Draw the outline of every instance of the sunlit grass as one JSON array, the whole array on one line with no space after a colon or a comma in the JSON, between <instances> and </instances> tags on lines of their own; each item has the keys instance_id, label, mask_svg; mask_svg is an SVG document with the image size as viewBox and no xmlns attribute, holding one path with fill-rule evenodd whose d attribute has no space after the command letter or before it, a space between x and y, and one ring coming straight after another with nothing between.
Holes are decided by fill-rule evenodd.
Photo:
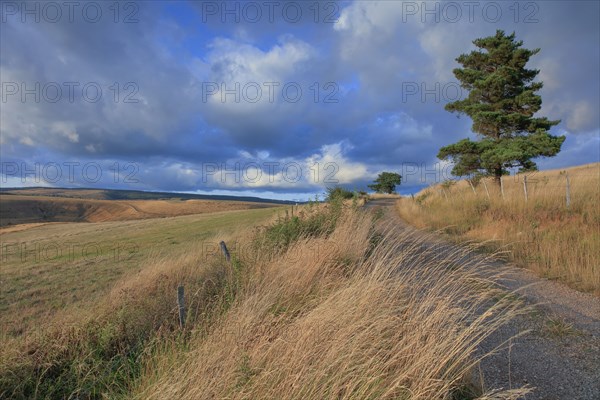
<instances>
[{"instance_id":1,"label":"sunlit grass","mask_svg":"<svg viewBox=\"0 0 600 400\"><path fill-rule=\"evenodd\" d=\"M0 332L4 335L18 335L38 324L39 320L51 318L56 313L69 314L72 307L89 307L105 295L113 284L126 275L140 271L146 268L154 253L178 255L195 245L203 247L205 252L214 252L217 247L211 238L218 234L226 235L236 230L254 226L280 212L279 208L260 209L122 222L49 224L22 231L0 234L2 266L0 300Z\"/></svg>"},{"instance_id":2,"label":"sunlit grass","mask_svg":"<svg viewBox=\"0 0 600 400\"><path fill-rule=\"evenodd\" d=\"M293 217L281 216L269 225L264 225L268 210L239 213L224 230L224 222L181 218L169 225L157 220L154 227L148 225L138 236L153 242L135 269L118 277L89 304L80 303L78 311L38 321L38 330L4 339L0 348L0 398L119 398L342 399L469 399L483 392L471 378L477 359L474 354L479 343L521 309L519 301L505 301L494 288L479 279L477 260L466 262L461 250L440 258L435 249L422 248L424 238L396 231L376 229L370 214L341 204L306 206ZM226 240L233 256L229 264L217 250L208 254L194 234L209 226L214 229L208 241ZM178 326L176 295L178 285L185 285L187 318L184 330ZM182 242L174 247L160 242L166 231ZM520 391L498 393L495 398L515 398Z\"/></svg>"},{"instance_id":3,"label":"sunlit grass","mask_svg":"<svg viewBox=\"0 0 600 400\"><path fill-rule=\"evenodd\" d=\"M416 196L414 200L405 197L397 203L397 209L403 219L419 227L444 230L453 236L463 240L496 240L496 249L502 247L510 251L511 259L521 266L531 269L543 277L559 280L583 291L590 291L600 294L600 209L598 202L600 195L600 163L568 169L571 204L566 206L566 185L567 175L562 171L546 171L528 175L528 200L524 196L523 175L504 177L504 199L499 189L489 180L481 183L473 190L465 180L453 185L437 185L424 190Z\"/></svg>"}]
</instances>

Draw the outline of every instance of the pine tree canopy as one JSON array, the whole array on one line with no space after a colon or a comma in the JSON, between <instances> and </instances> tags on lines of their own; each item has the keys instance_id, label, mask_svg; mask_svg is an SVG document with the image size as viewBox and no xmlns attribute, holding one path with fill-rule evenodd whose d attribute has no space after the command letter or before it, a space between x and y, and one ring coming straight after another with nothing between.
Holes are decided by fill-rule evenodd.
<instances>
[{"instance_id":1,"label":"pine tree canopy","mask_svg":"<svg viewBox=\"0 0 600 400\"><path fill-rule=\"evenodd\" d=\"M523 41L515 41L515 34L505 35L504 31L498 30L494 36L474 40L473 42L478 49L468 54L462 54L456 60L464 68L457 68L452 71L463 87L469 92L467 98L447 104L445 110L467 115L473 120L472 129L479 137L478 141L466 139L440 149L438 157L443 160L452 159L455 165L452 173L458 176L473 175L491 175L498 179L507 172L506 168L519 167L522 171L538 169L533 159L544 156L549 157L557 155L566 137L549 135L548 130L561 121L533 116L541 109L542 99L537 93L543 86L543 82L533 82L540 70L525 68L530 57L537 54L541 49L528 50L522 47Z\"/></svg>"}]
</instances>

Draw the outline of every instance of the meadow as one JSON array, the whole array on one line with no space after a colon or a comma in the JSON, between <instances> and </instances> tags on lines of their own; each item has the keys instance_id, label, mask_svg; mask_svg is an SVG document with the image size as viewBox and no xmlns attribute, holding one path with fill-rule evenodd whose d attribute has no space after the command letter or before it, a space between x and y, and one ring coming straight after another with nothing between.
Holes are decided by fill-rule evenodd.
<instances>
[{"instance_id":1,"label":"meadow","mask_svg":"<svg viewBox=\"0 0 600 400\"><path fill-rule=\"evenodd\" d=\"M423 249L418 238L383 223L374 214L352 205L337 203L303 206L292 215L276 208L137 221L73 224L51 224L3 235L3 241L43 242L52 238L139 243L140 248L131 260L116 263L106 254L91 263L81 259L59 261L51 267L32 262L23 265L13 254L2 283L11 291L2 295L3 334L0 349L0 398L219 398L242 399L270 398L287 399L424 399L515 398L522 390L496 392L474 379L478 344L520 310L519 303L500 295L476 273L484 265L463 265L464 253L447 254L443 260ZM179 285L185 288L186 319L183 328L179 323L176 299ZM218 241L226 241L233 257L228 263L219 251Z\"/></svg>"},{"instance_id":2,"label":"meadow","mask_svg":"<svg viewBox=\"0 0 600 400\"><path fill-rule=\"evenodd\" d=\"M465 180L444 182L425 189L412 198L405 197L397 202L397 211L404 220L418 227L445 232L452 240L485 242L486 247L494 251L503 251L507 259L522 267L530 269L542 277L561 281L578 290L600 294L600 162L561 170L545 171L503 177L503 192L487 177L475 186ZM567 178L569 185L569 203L567 207ZM526 176L527 198L523 180Z\"/></svg>"},{"instance_id":3,"label":"meadow","mask_svg":"<svg viewBox=\"0 0 600 400\"><path fill-rule=\"evenodd\" d=\"M67 317L77 314L77 309L90 308L105 295L117 281L144 269L158 251L162 254L175 256L185 251L191 246L199 246L205 253L216 252L217 246L210 238L253 226L281 211L277 207L252 210L219 212L168 218L92 223L49 223L23 230L0 232L2 268L2 290L0 294L0 333L9 337L26 333L41 321L51 319L57 314Z\"/></svg>"}]
</instances>

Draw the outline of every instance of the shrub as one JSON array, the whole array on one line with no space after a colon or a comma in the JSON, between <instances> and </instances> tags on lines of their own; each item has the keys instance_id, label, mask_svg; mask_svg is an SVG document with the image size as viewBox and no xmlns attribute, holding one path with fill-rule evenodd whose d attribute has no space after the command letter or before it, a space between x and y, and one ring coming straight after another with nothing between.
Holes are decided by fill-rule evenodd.
<instances>
[{"instance_id":1,"label":"shrub","mask_svg":"<svg viewBox=\"0 0 600 400\"><path fill-rule=\"evenodd\" d=\"M339 198L329 204L318 207L313 207L311 211L305 212L300 215L289 218L281 218L275 223L265 228L264 234L258 237L257 244L262 246L262 251L270 252L276 254L286 251L293 242L301 238L312 238L329 235L335 228L338 219L342 211L342 204Z\"/></svg>"},{"instance_id":2,"label":"shrub","mask_svg":"<svg viewBox=\"0 0 600 400\"><path fill-rule=\"evenodd\" d=\"M328 188L327 189L327 195L326 200L329 202L341 200L351 199L354 197L354 193L343 188L339 186Z\"/></svg>"}]
</instances>

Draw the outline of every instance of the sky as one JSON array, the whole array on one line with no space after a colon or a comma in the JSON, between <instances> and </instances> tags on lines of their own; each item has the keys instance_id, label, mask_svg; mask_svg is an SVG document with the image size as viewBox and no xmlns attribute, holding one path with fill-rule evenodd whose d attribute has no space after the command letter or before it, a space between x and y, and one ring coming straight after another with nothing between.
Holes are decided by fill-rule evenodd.
<instances>
[{"instance_id":1,"label":"sky","mask_svg":"<svg viewBox=\"0 0 600 400\"><path fill-rule=\"evenodd\" d=\"M87 187L255 196L304 201L337 184L352 190L365 190L380 171L395 171L404 176L399 193L413 193L426 185L450 178L451 165L436 158L439 148L467 137L475 139L469 118L444 111L444 104L466 96L452 73L459 55L474 50L473 39L493 35L498 28L515 34L527 49L542 48L527 66L541 71L543 107L537 115L562 120L550 133L567 137L557 157L536 160L542 170L600 161L600 1L269 1L109 1L45 2L1 1L0 42L0 126L1 186Z\"/></svg>"}]
</instances>

